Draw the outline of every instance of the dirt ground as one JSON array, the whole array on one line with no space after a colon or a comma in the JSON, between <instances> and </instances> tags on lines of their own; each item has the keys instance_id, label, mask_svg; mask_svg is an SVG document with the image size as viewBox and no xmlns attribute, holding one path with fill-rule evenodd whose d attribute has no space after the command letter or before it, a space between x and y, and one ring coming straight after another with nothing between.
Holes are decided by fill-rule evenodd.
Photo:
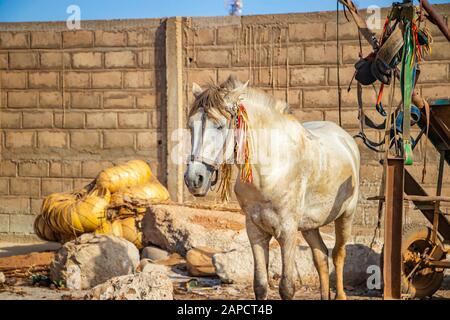
<instances>
[{"instance_id":1,"label":"dirt ground","mask_svg":"<svg viewBox=\"0 0 450 320\"><path fill-rule=\"evenodd\" d=\"M219 279L215 278L194 278L186 276L183 272L171 272L170 276L173 281L174 289L174 298L178 300L193 300L216 299L235 300L254 299L252 285L221 284ZM52 300L75 299L83 299L87 291L82 291L51 288L44 286L33 286L30 279L19 278L14 280L8 279L8 284L0 287L0 300L14 300L18 299L29 300ZM52 243L42 243L20 244L0 242L0 257L6 257L33 252L52 251L57 249L59 245ZM381 291L355 288L346 288L347 296L348 300L378 300L382 299ZM294 299L301 300L314 300L320 298L319 291L317 287L299 286ZM433 299L450 299L450 279L446 279L443 287L433 297ZM269 289L268 299L280 299L278 292L278 283L272 282ZM330 296L334 298L334 291Z\"/></svg>"},{"instance_id":2,"label":"dirt ground","mask_svg":"<svg viewBox=\"0 0 450 320\"><path fill-rule=\"evenodd\" d=\"M254 300L253 291L250 285L223 285L208 287L201 287L193 289L189 292L181 284L174 283L175 292L173 297L177 300L203 300L207 299L228 300ZM43 287L36 287L24 285L6 286L0 289L0 300L66 300L83 299L87 291L62 290ZM370 291L358 289L347 290L347 298L350 300L382 300L381 291ZM297 290L294 300L312 300L321 299L317 288L302 287ZM433 296L432 300L446 299L450 299L450 288L446 290L440 290ZM269 300L275 300L280 299L277 286L269 289ZM332 292L332 299L334 296L334 292Z\"/></svg>"}]
</instances>

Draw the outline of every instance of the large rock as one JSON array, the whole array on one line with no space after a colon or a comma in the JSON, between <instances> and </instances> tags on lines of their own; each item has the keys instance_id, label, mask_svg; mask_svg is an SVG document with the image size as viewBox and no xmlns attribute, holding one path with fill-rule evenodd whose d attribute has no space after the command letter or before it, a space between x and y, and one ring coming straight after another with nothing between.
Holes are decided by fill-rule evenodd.
<instances>
[{"instance_id":1,"label":"large rock","mask_svg":"<svg viewBox=\"0 0 450 320\"><path fill-rule=\"evenodd\" d=\"M252 252L250 247L239 250L233 250L228 252L215 254L212 259L218 276L225 283L245 283L253 281L253 276L254 268ZM295 264L300 283L312 285L318 284L318 278L309 248L305 247L298 247L295 259ZM274 246L270 248L269 259L269 278L274 279L279 279L282 271L281 251L279 246Z\"/></svg>"},{"instance_id":2,"label":"large rock","mask_svg":"<svg viewBox=\"0 0 450 320\"><path fill-rule=\"evenodd\" d=\"M187 270L191 276L215 276L216 274L215 268L212 262L212 258L214 254L218 252L217 250L212 248L206 247L196 248L190 249L187 253L186 258L186 262Z\"/></svg>"},{"instance_id":3,"label":"large rock","mask_svg":"<svg viewBox=\"0 0 450 320\"><path fill-rule=\"evenodd\" d=\"M114 277L125 275L133 273L139 262L139 251L132 243L124 239L115 236L105 235L84 234L77 239L66 243L58 252L51 266L50 275L52 280L63 280L67 288L74 289L89 289Z\"/></svg>"},{"instance_id":4,"label":"large rock","mask_svg":"<svg viewBox=\"0 0 450 320\"><path fill-rule=\"evenodd\" d=\"M218 276L225 283L247 283L253 281L253 271L254 273L253 258L250 246L237 250L233 250L226 252L214 254L212 260ZM369 265L379 265L379 253L370 249L365 244L348 244L346 249L347 255L346 262L344 268L344 281L346 285L357 286L365 284L370 274L366 273ZM311 251L308 245L301 242L297 248L295 259L295 264L299 280L301 284L306 285L319 286L319 281L318 274L315 268ZM279 246L276 242L272 242L270 246L269 261L269 278L274 279L279 279L282 271L281 250ZM331 256L333 246L334 242L325 241L329 250L329 264L331 280L334 281L335 277L335 271Z\"/></svg>"},{"instance_id":5,"label":"large rock","mask_svg":"<svg viewBox=\"0 0 450 320\"><path fill-rule=\"evenodd\" d=\"M166 251L154 246L148 246L144 248L143 247L141 254L141 258L144 259L149 259L153 261L163 260L168 259L170 254Z\"/></svg>"},{"instance_id":6,"label":"large rock","mask_svg":"<svg viewBox=\"0 0 450 320\"><path fill-rule=\"evenodd\" d=\"M142 223L144 238L144 242L153 244L171 252L176 252L185 257L187 251L195 247L208 247L215 248L219 250L229 250L241 248L249 245L248 237L245 231L245 216L238 212L208 210L172 205L152 205L148 209Z\"/></svg>"},{"instance_id":7,"label":"large rock","mask_svg":"<svg viewBox=\"0 0 450 320\"><path fill-rule=\"evenodd\" d=\"M149 262L151 263L145 263L141 270L142 273L151 273L156 271L166 273L168 273L170 269L170 267L168 266Z\"/></svg>"},{"instance_id":8,"label":"large rock","mask_svg":"<svg viewBox=\"0 0 450 320\"><path fill-rule=\"evenodd\" d=\"M173 285L167 274L160 269L154 269L132 275L127 275L113 278L104 283L93 288L86 298L96 300L173 300Z\"/></svg>"}]
</instances>

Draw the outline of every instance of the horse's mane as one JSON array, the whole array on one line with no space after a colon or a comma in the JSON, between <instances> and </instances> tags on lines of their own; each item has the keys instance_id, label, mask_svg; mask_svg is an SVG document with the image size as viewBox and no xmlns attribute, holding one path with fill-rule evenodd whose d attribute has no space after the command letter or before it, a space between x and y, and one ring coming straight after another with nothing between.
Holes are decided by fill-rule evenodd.
<instances>
[{"instance_id":1,"label":"horse's mane","mask_svg":"<svg viewBox=\"0 0 450 320\"><path fill-rule=\"evenodd\" d=\"M189 113L189 117L196 113L199 108L203 108L209 117L216 119L219 113L229 119L230 115L225 106L224 96L228 94L232 94L232 90L237 88L243 85L232 74L226 81L219 85L212 83L206 84L204 91L198 96L197 96L190 109ZM290 113L289 106L287 103L277 99L271 95L261 90L254 88L246 88L244 94L246 99L254 104L264 108L269 108L281 114ZM234 98L239 99L239 96Z\"/></svg>"},{"instance_id":2,"label":"horse's mane","mask_svg":"<svg viewBox=\"0 0 450 320\"><path fill-rule=\"evenodd\" d=\"M246 98L255 104L264 107L270 108L274 110L279 113L284 114L290 113L290 108L287 102L276 99L275 97L259 89L255 88L248 88L246 94Z\"/></svg>"}]
</instances>

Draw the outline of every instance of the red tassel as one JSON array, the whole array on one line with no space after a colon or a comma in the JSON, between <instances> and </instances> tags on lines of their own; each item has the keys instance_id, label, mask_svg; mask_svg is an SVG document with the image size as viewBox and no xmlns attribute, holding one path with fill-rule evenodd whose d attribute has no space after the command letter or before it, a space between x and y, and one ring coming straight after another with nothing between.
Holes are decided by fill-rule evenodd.
<instances>
[{"instance_id":1,"label":"red tassel","mask_svg":"<svg viewBox=\"0 0 450 320\"><path fill-rule=\"evenodd\" d=\"M248 183L252 183L253 179L251 163L250 147L249 138L248 116L245 108L243 104L238 105L237 126L237 136L238 146L237 155L237 159L239 163L243 160L240 172L241 181Z\"/></svg>"}]
</instances>

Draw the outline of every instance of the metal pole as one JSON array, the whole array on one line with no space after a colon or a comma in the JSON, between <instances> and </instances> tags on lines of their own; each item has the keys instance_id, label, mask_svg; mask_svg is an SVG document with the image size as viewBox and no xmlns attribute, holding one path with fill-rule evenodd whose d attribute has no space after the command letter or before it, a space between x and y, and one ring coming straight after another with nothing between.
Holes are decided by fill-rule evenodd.
<instances>
[{"instance_id":1,"label":"metal pole","mask_svg":"<svg viewBox=\"0 0 450 320\"><path fill-rule=\"evenodd\" d=\"M440 201L436 199L434 206L433 228L432 235L432 243L436 243L439 224L440 206ZM442 188L443 176L445 157L445 151L440 151L440 156L439 167L437 183L436 192L436 196L441 196Z\"/></svg>"},{"instance_id":2,"label":"metal pole","mask_svg":"<svg viewBox=\"0 0 450 320\"><path fill-rule=\"evenodd\" d=\"M401 299L401 281L402 259L401 251L402 233L403 203L404 181L404 158L388 158L387 163L385 185L385 216L384 237L385 241L384 246L384 266L383 270L384 284L384 299Z\"/></svg>"}]
</instances>

